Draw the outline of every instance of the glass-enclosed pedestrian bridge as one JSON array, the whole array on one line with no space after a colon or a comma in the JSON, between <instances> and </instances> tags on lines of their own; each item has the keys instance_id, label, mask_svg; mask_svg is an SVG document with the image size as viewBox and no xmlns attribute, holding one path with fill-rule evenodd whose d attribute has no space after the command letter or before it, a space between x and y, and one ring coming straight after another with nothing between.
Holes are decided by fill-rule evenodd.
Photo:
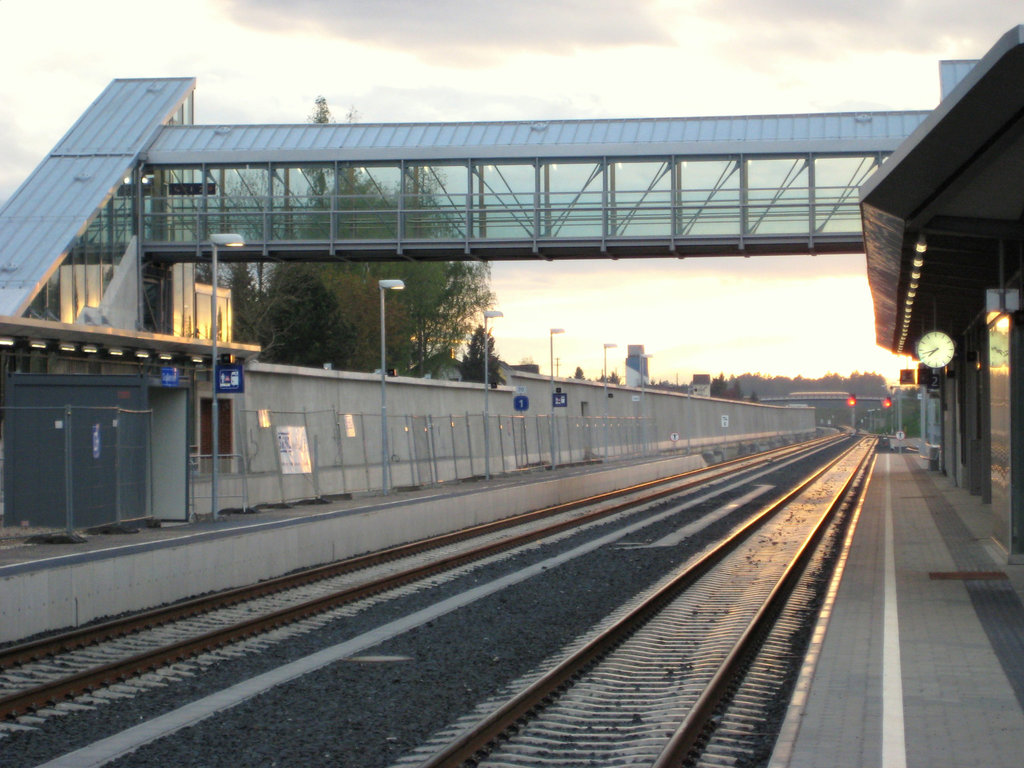
<instances>
[{"instance_id":1,"label":"glass-enclosed pedestrian bridge","mask_svg":"<svg viewBox=\"0 0 1024 768\"><path fill-rule=\"evenodd\" d=\"M147 151L134 186L141 204L142 250L150 261L190 261L201 257L210 232L243 233L248 246L223 256L240 260L531 259L851 252L862 250L858 188L928 113L922 112L876 112L748 117L423 124L338 124L164 127Z\"/></svg>"},{"instance_id":2,"label":"glass-enclosed pedestrian bridge","mask_svg":"<svg viewBox=\"0 0 1024 768\"><path fill-rule=\"evenodd\" d=\"M194 263L209 257L211 233L242 233L247 245L221 253L224 260L322 261L609 258L857 252L863 249L858 188L929 114L917 111L694 118L387 124L194 125L194 78L115 79L0 210L0 315L69 323L104 323L189 336L199 332Z\"/></svg>"}]
</instances>

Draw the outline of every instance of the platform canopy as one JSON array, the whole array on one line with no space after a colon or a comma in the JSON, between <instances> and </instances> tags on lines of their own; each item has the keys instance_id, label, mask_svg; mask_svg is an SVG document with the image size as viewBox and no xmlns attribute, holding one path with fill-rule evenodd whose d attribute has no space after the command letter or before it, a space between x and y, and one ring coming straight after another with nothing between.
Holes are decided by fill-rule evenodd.
<instances>
[{"instance_id":1,"label":"platform canopy","mask_svg":"<svg viewBox=\"0 0 1024 768\"><path fill-rule=\"evenodd\" d=\"M877 344L896 352L913 353L915 340L934 327L954 335L962 333L986 308L986 289L999 288L1004 277L1020 271L1024 253L1024 25L1008 31L861 188L861 208L869 280L875 308Z\"/></svg>"}]
</instances>

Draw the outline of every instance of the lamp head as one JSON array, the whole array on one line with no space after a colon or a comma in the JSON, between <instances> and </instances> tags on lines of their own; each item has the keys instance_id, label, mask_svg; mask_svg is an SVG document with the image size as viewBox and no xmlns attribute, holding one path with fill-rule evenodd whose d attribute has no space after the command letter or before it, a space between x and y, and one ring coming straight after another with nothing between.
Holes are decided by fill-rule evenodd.
<instances>
[{"instance_id":1,"label":"lamp head","mask_svg":"<svg viewBox=\"0 0 1024 768\"><path fill-rule=\"evenodd\" d=\"M561 334L565 332L565 330L561 328L553 328L549 330L551 335L557 334Z\"/></svg>"},{"instance_id":2,"label":"lamp head","mask_svg":"<svg viewBox=\"0 0 1024 768\"><path fill-rule=\"evenodd\" d=\"M379 288L382 290L388 289L397 290L402 290L405 286L404 282L400 279L382 279L378 281Z\"/></svg>"},{"instance_id":3,"label":"lamp head","mask_svg":"<svg viewBox=\"0 0 1024 768\"><path fill-rule=\"evenodd\" d=\"M504 317L503 312L499 310L485 310L483 314L484 318L488 319L499 318Z\"/></svg>"},{"instance_id":4,"label":"lamp head","mask_svg":"<svg viewBox=\"0 0 1024 768\"><path fill-rule=\"evenodd\" d=\"M616 348L619 346L615 343L604 343L604 349L609 349Z\"/></svg>"},{"instance_id":5,"label":"lamp head","mask_svg":"<svg viewBox=\"0 0 1024 768\"><path fill-rule=\"evenodd\" d=\"M217 246L236 247L240 247L246 245L243 236L237 233L214 233L209 236L210 242Z\"/></svg>"}]
</instances>

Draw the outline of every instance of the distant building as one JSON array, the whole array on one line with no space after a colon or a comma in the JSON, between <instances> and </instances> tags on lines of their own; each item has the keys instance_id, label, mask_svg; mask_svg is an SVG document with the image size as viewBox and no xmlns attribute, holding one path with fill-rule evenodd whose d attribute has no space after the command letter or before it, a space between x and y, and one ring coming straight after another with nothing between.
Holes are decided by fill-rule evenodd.
<instances>
[{"instance_id":1,"label":"distant building","mask_svg":"<svg viewBox=\"0 0 1024 768\"><path fill-rule=\"evenodd\" d=\"M643 357L644 353L644 345L628 345L627 349L626 372L626 386L631 387L637 387L641 386L641 380L646 385L650 383L650 379L648 375L647 358Z\"/></svg>"},{"instance_id":2,"label":"distant building","mask_svg":"<svg viewBox=\"0 0 1024 768\"><path fill-rule=\"evenodd\" d=\"M711 391L711 378L710 374L694 374L690 386L690 394L698 396L710 397Z\"/></svg>"},{"instance_id":3,"label":"distant building","mask_svg":"<svg viewBox=\"0 0 1024 768\"><path fill-rule=\"evenodd\" d=\"M539 364L531 363L525 363L521 364L509 365L512 370L526 373L539 374L540 373Z\"/></svg>"}]
</instances>

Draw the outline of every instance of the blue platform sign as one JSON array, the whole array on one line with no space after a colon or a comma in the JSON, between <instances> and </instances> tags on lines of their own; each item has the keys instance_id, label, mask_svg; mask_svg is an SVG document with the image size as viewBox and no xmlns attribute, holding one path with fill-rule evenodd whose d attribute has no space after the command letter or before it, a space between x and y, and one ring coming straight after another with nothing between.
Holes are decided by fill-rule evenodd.
<instances>
[{"instance_id":1,"label":"blue platform sign","mask_svg":"<svg viewBox=\"0 0 1024 768\"><path fill-rule=\"evenodd\" d=\"M529 410L529 398L525 395L518 395L513 398L513 409L518 412L523 412Z\"/></svg>"},{"instance_id":2,"label":"blue platform sign","mask_svg":"<svg viewBox=\"0 0 1024 768\"><path fill-rule=\"evenodd\" d=\"M179 386L179 370L175 367L161 367L161 385L164 387L175 387Z\"/></svg>"},{"instance_id":3,"label":"blue platform sign","mask_svg":"<svg viewBox=\"0 0 1024 768\"><path fill-rule=\"evenodd\" d=\"M219 393L240 393L244 392L244 386L243 369L240 364L232 364L228 365L220 365L216 367L216 391Z\"/></svg>"},{"instance_id":4,"label":"blue platform sign","mask_svg":"<svg viewBox=\"0 0 1024 768\"><path fill-rule=\"evenodd\" d=\"M568 403L567 393L561 392L557 392L552 394L552 407L567 407Z\"/></svg>"}]
</instances>

